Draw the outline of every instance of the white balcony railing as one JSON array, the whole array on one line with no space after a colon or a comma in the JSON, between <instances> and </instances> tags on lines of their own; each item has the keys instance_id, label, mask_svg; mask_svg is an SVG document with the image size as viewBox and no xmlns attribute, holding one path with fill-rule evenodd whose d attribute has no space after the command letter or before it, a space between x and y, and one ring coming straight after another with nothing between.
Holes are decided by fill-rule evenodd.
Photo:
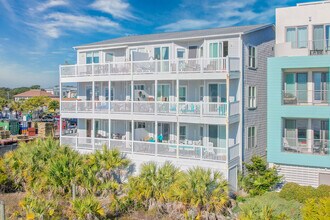
<instances>
[{"instance_id":1,"label":"white balcony railing","mask_svg":"<svg viewBox=\"0 0 330 220\"><path fill-rule=\"evenodd\" d=\"M71 136L61 136L61 144L66 145L78 150L85 150L90 151L102 149L104 145L111 149L118 148L121 152L129 154L146 155L166 157L179 158L185 159L200 160L220 162L227 162L227 157L230 160L235 158L239 156L239 143L229 147L228 150L226 148L212 147L208 147L197 145L182 144L170 143L164 143L148 142L127 140L123 140L104 138L94 138Z\"/></svg>"},{"instance_id":2,"label":"white balcony railing","mask_svg":"<svg viewBox=\"0 0 330 220\"><path fill-rule=\"evenodd\" d=\"M228 103L204 102L175 102L133 101L94 101L94 107L92 101L61 101L61 113L95 113L106 114L110 113L127 114L131 113L146 114L172 115L195 116L217 116L222 117L238 115L240 110L239 101L231 102L229 104L229 115L227 108Z\"/></svg>"},{"instance_id":3,"label":"white balcony railing","mask_svg":"<svg viewBox=\"0 0 330 220\"><path fill-rule=\"evenodd\" d=\"M236 72L240 71L240 58L236 57L227 57L223 58L206 58L192 59L160 60L134 61L119 62L105 63L87 64L65 65L60 66L60 78L71 77L98 76L121 75L130 75L153 74L163 74L170 73L174 74L197 73L223 73Z\"/></svg>"}]
</instances>

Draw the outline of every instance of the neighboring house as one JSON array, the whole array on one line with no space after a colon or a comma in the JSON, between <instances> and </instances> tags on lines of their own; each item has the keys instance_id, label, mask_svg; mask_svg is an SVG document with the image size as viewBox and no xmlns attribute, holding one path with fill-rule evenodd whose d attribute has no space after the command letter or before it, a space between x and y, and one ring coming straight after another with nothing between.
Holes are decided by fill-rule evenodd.
<instances>
[{"instance_id":1,"label":"neighboring house","mask_svg":"<svg viewBox=\"0 0 330 220\"><path fill-rule=\"evenodd\" d=\"M46 96L51 98L55 98L57 96L54 96L54 95L43 90L37 89L31 89L31 90L15 95L14 94L14 99L15 101L24 100L34 97L42 96Z\"/></svg>"},{"instance_id":2,"label":"neighboring house","mask_svg":"<svg viewBox=\"0 0 330 220\"><path fill-rule=\"evenodd\" d=\"M69 98L76 98L77 96L77 88L73 86L62 86L61 89L62 93L62 97ZM57 86L54 86L53 90L55 95L59 97L60 95L60 88L57 84Z\"/></svg>"},{"instance_id":3,"label":"neighboring house","mask_svg":"<svg viewBox=\"0 0 330 220\"><path fill-rule=\"evenodd\" d=\"M279 171L284 177L287 182L294 182L304 185L310 185L315 187L321 184L330 184L329 124L330 112L329 74L330 62L330 1L325 2L319 2L299 4L294 7L281 8L276 10L276 36L275 57L268 60L268 130L267 158L269 162L279 166Z\"/></svg>"},{"instance_id":4,"label":"neighboring house","mask_svg":"<svg viewBox=\"0 0 330 220\"><path fill-rule=\"evenodd\" d=\"M77 136L61 133L61 143L70 145L81 152L88 152L101 148L104 144L113 148L117 147L129 156L139 169L141 163L149 161L163 162L170 161L184 169L199 166L222 172L234 190L237 186L237 171L241 169L243 161L249 161L252 154L266 155L266 71L267 57L273 56L273 50L275 34L273 25L253 25L171 33L155 34L123 37L76 47L77 53L77 65L60 65L60 82L63 89L67 84L78 83L77 101L61 101L61 117L65 119L76 118L78 122Z\"/></svg>"}]
</instances>

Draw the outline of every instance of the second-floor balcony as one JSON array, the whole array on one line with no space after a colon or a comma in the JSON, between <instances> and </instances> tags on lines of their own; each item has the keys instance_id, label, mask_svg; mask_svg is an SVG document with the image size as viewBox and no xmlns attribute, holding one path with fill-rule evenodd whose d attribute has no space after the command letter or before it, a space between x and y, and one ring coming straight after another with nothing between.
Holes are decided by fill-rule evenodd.
<instances>
[{"instance_id":1,"label":"second-floor balcony","mask_svg":"<svg viewBox=\"0 0 330 220\"><path fill-rule=\"evenodd\" d=\"M76 101L61 101L61 113L84 113L107 114L133 114L168 115L196 116L198 117L209 116L214 116L223 117L237 115L239 114L239 101L231 102L227 103L227 102L222 103L220 102L166 102L144 101Z\"/></svg>"},{"instance_id":2,"label":"second-floor balcony","mask_svg":"<svg viewBox=\"0 0 330 220\"><path fill-rule=\"evenodd\" d=\"M283 90L282 93L282 100L284 105L330 105L330 91L328 90Z\"/></svg>"},{"instance_id":3,"label":"second-floor balcony","mask_svg":"<svg viewBox=\"0 0 330 220\"><path fill-rule=\"evenodd\" d=\"M100 63L87 64L65 65L60 66L60 78L73 77L100 76L121 75L130 75L153 74L175 74L198 73L219 73L240 72L240 59L237 57L225 57L223 58L187 59L165 60L157 60L135 61L118 62Z\"/></svg>"}]
</instances>

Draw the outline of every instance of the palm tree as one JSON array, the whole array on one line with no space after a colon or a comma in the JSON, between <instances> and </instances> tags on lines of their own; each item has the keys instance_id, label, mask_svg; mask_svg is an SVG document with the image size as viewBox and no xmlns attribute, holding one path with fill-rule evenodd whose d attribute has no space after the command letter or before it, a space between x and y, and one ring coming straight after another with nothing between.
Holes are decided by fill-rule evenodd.
<instances>
[{"instance_id":1,"label":"palm tree","mask_svg":"<svg viewBox=\"0 0 330 220\"><path fill-rule=\"evenodd\" d=\"M175 183L170 192L172 201L177 201L181 202L188 208L196 208L200 217L201 211L205 211L218 213L222 211L225 205L228 201L228 185L219 172L213 172L209 169L206 170L199 167L190 169L183 174L179 180Z\"/></svg>"},{"instance_id":2,"label":"palm tree","mask_svg":"<svg viewBox=\"0 0 330 220\"><path fill-rule=\"evenodd\" d=\"M84 159L86 165L86 169L83 169L83 173L81 181L84 191L89 191L89 192L106 194L110 192L116 193L116 191L120 188L120 184L123 182L123 178L129 173L128 169L131 163L120 151L116 149L110 150L104 145L103 148L100 152L99 150L92 154L87 155Z\"/></svg>"},{"instance_id":3,"label":"palm tree","mask_svg":"<svg viewBox=\"0 0 330 220\"><path fill-rule=\"evenodd\" d=\"M128 191L128 195L135 203L142 204L145 208L152 209L157 205L158 207L168 200L168 193L172 185L176 182L179 177L180 173L178 168L168 162L165 162L164 165L158 168L155 162L150 162L142 165L141 168L140 175L135 177L131 177L126 187Z\"/></svg>"}]
</instances>

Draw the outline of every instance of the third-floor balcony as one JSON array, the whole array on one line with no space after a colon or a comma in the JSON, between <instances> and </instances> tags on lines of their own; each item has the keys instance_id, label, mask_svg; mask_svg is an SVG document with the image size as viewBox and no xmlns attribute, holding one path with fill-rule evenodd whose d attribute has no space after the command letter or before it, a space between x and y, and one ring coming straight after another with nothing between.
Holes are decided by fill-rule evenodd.
<instances>
[{"instance_id":1,"label":"third-floor balcony","mask_svg":"<svg viewBox=\"0 0 330 220\"><path fill-rule=\"evenodd\" d=\"M135 61L117 62L101 63L87 64L65 65L60 66L60 78L75 77L100 76L121 75L166 74L208 73L234 73L240 71L240 59L237 57L226 57L222 58L179 59L173 60L157 60Z\"/></svg>"}]
</instances>

